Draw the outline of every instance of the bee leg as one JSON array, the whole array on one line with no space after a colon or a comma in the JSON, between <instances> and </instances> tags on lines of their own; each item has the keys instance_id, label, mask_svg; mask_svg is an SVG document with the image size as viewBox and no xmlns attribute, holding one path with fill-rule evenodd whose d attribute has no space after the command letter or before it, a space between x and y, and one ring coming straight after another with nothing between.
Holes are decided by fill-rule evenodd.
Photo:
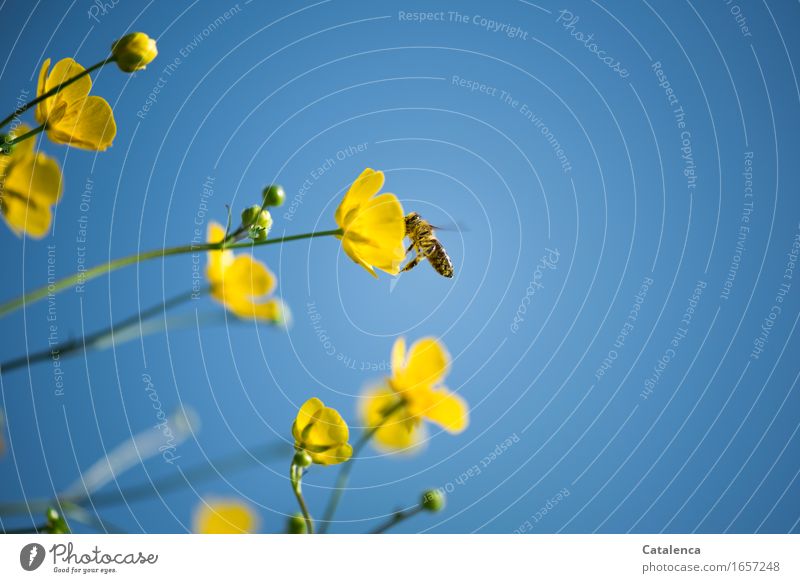
<instances>
[{"instance_id":1,"label":"bee leg","mask_svg":"<svg viewBox=\"0 0 800 583\"><path fill-rule=\"evenodd\" d=\"M422 255L417 252L414 258L405 265L401 270L401 272L405 272L410 270L414 268L420 261L422 259Z\"/></svg>"},{"instance_id":2,"label":"bee leg","mask_svg":"<svg viewBox=\"0 0 800 583\"><path fill-rule=\"evenodd\" d=\"M414 248L415 247L415 243L412 242L408 247L406 250L406 255L411 252Z\"/></svg>"}]
</instances>

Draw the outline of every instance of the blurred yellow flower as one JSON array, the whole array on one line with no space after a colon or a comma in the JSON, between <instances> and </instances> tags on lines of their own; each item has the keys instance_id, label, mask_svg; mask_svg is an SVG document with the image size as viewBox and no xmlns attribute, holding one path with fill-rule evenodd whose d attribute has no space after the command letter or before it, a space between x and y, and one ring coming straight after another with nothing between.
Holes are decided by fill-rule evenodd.
<instances>
[{"instance_id":1,"label":"blurred yellow flower","mask_svg":"<svg viewBox=\"0 0 800 583\"><path fill-rule=\"evenodd\" d=\"M227 249L219 251L209 251L206 275L211 287L211 295L237 317L265 321L276 324L286 324L289 317L289 311L280 299L267 297L273 292L276 286L276 279L273 273L262 263L251 256L246 254L235 256L232 250ZM220 224L212 222L208 228L208 242L221 242L225 236L225 230Z\"/></svg>"},{"instance_id":2,"label":"blurred yellow flower","mask_svg":"<svg viewBox=\"0 0 800 583\"><path fill-rule=\"evenodd\" d=\"M154 60L158 53L157 48L156 41L143 32L134 32L126 35L114 42L112 46L112 54L119 68L123 71L128 73L145 69L148 64Z\"/></svg>"},{"instance_id":3,"label":"blurred yellow flower","mask_svg":"<svg viewBox=\"0 0 800 583\"><path fill-rule=\"evenodd\" d=\"M46 235L52 220L51 206L58 202L62 191L61 173L55 160L35 150L35 139L29 138L15 145L10 154L0 154L0 211L11 229L18 235L24 233L33 238L41 238ZM21 125L12 134L19 136L28 132L31 128Z\"/></svg>"},{"instance_id":4,"label":"blurred yellow flower","mask_svg":"<svg viewBox=\"0 0 800 583\"><path fill-rule=\"evenodd\" d=\"M361 415L366 426L377 429L374 437L378 444L388 450L412 450L419 445L425 435L422 421L427 420L439 425L451 433L459 433L467 427L469 415L467 403L459 396L452 393L441 383L449 371L450 358L443 344L434 338L424 338L413 344L407 354L405 339L399 338L394 345L391 358L392 374L385 384L370 389L366 392L361 411Z\"/></svg>"},{"instance_id":5,"label":"blurred yellow flower","mask_svg":"<svg viewBox=\"0 0 800 583\"><path fill-rule=\"evenodd\" d=\"M352 456L352 446L348 443L349 435L349 428L336 409L325 407L323 402L317 398L312 398L305 402L298 412L297 417L292 426L292 433L295 440L295 448L299 451L304 451L309 454L313 463L324 465L335 465L346 461Z\"/></svg>"},{"instance_id":6,"label":"blurred yellow flower","mask_svg":"<svg viewBox=\"0 0 800 583\"><path fill-rule=\"evenodd\" d=\"M351 259L377 278L374 267L393 275L398 275L400 264L405 256L403 241L405 234L404 212L396 195L387 193L376 196L384 184L384 176L382 172L366 168L349 189L336 211L335 220L344 233L338 237L342 240L343 249Z\"/></svg>"},{"instance_id":7,"label":"blurred yellow flower","mask_svg":"<svg viewBox=\"0 0 800 583\"><path fill-rule=\"evenodd\" d=\"M212 499L201 502L196 508L193 519L193 532L203 534L234 534L253 533L258 527L258 517L256 513L248 504L236 499Z\"/></svg>"},{"instance_id":8,"label":"blurred yellow flower","mask_svg":"<svg viewBox=\"0 0 800 583\"><path fill-rule=\"evenodd\" d=\"M40 103L36 107L36 119L41 124L45 124L48 136L53 142L89 150L105 150L111 145L116 134L116 125L111 107L103 98L89 95L92 85L90 76L86 75ZM51 60L47 58L40 71L37 92L38 97L86 70L70 57L59 61L49 72Z\"/></svg>"}]
</instances>

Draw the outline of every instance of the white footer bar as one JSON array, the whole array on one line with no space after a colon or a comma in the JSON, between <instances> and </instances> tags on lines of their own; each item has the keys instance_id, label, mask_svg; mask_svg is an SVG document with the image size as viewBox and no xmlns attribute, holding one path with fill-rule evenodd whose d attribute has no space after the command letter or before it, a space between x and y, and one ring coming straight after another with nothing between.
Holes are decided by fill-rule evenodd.
<instances>
[{"instance_id":1,"label":"white footer bar","mask_svg":"<svg viewBox=\"0 0 800 583\"><path fill-rule=\"evenodd\" d=\"M78 581L216 581L220 575L230 578L221 583L237 581L303 581L318 577L326 582L404 583L438 581L527 581L679 581L683 580L765 582L800 581L800 535L427 535L423 536L383 535L296 536L280 535L218 536L182 535L85 535L65 536L7 535L0 537L0 582L63 580Z\"/></svg>"}]
</instances>

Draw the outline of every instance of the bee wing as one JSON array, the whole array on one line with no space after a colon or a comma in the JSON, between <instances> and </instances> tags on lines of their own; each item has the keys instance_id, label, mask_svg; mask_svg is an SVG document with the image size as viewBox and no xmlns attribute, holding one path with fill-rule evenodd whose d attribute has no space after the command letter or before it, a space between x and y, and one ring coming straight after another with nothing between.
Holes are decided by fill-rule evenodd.
<instances>
[{"instance_id":1,"label":"bee wing","mask_svg":"<svg viewBox=\"0 0 800 583\"><path fill-rule=\"evenodd\" d=\"M460 221L456 222L448 222L441 225L430 225L432 229L438 231L461 232L465 232L470 231L470 228L466 226L465 222Z\"/></svg>"}]
</instances>

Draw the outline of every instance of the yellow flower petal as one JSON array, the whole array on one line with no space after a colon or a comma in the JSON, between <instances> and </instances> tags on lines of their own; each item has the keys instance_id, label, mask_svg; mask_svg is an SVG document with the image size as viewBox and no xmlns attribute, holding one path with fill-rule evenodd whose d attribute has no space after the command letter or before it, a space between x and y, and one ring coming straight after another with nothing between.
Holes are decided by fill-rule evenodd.
<instances>
[{"instance_id":1,"label":"yellow flower petal","mask_svg":"<svg viewBox=\"0 0 800 583\"><path fill-rule=\"evenodd\" d=\"M44 92L50 91L71 78L85 71L85 68L71 58L66 58L59 61L53 68L47 76L45 85ZM89 95L92 87L92 82L89 75L85 76L66 87L48 100L55 99L61 100L71 103L79 101ZM44 64L49 67L49 58ZM45 70L44 65L42 70Z\"/></svg>"},{"instance_id":2,"label":"yellow flower petal","mask_svg":"<svg viewBox=\"0 0 800 583\"><path fill-rule=\"evenodd\" d=\"M391 367L394 375L399 375L405 370L406 349L406 343L404 337L399 337L395 342L392 349L391 358Z\"/></svg>"},{"instance_id":3,"label":"yellow flower petal","mask_svg":"<svg viewBox=\"0 0 800 583\"><path fill-rule=\"evenodd\" d=\"M208 251L207 278L212 285L216 285L222 283L222 274L229 264L233 261L234 255L232 250L227 249L220 251ZM208 228L207 241L211 243L217 243L222 241L225 236L225 229L219 224L215 222L211 222Z\"/></svg>"},{"instance_id":4,"label":"yellow flower petal","mask_svg":"<svg viewBox=\"0 0 800 583\"><path fill-rule=\"evenodd\" d=\"M375 427L381 424L374 436L375 443L384 451L396 451L401 450L405 453L411 453L417 450L425 438L426 433L423 426L417 420L410 416L406 408L402 408L390 415L388 419L384 419L385 413L399 401L396 393L386 386L380 386L375 388L367 390L363 397L361 408L361 418L367 427Z\"/></svg>"},{"instance_id":5,"label":"yellow flower petal","mask_svg":"<svg viewBox=\"0 0 800 583\"><path fill-rule=\"evenodd\" d=\"M336 445L346 443L349 437L349 429L339 413L335 409L324 407L314 413L310 421L302 431L303 442L313 448L327 448Z\"/></svg>"},{"instance_id":6,"label":"yellow flower petal","mask_svg":"<svg viewBox=\"0 0 800 583\"><path fill-rule=\"evenodd\" d=\"M111 145L116 134L116 126L111 107L103 98L88 95L93 85L89 75L85 75L37 105L36 117L40 124L46 124L47 135L53 142L91 150L105 150ZM42 95L86 70L73 59L62 59L49 72L50 60L44 62L40 71L37 95Z\"/></svg>"},{"instance_id":7,"label":"yellow flower petal","mask_svg":"<svg viewBox=\"0 0 800 583\"><path fill-rule=\"evenodd\" d=\"M343 239L342 244L343 249L348 256L356 263L362 267L374 277L377 278L378 276L372 266L359 257L357 246L349 239Z\"/></svg>"},{"instance_id":8,"label":"yellow flower petal","mask_svg":"<svg viewBox=\"0 0 800 583\"><path fill-rule=\"evenodd\" d=\"M211 287L210 293L213 298L220 302L232 313L239 318L260 320L279 325L286 325L290 316L288 308L278 299L268 297L274 290L277 284L275 275L261 262L249 255L235 256L231 249L209 251L206 275ZM225 236L225 229L217 223L213 222L209 224L207 241L212 242L221 242Z\"/></svg>"},{"instance_id":9,"label":"yellow flower petal","mask_svg":"<svg viewBox=\"0 0 800 583\"><path fill-rule=\"evenodd\" d=\"M376 277L375 267L393 275L399 274L399 267L405 255L403 240L405 233L405 221L402 206L395 195L387 193L375 196L383 184L383 173L368 168L360 175L343 199L335 214L335 218L343 233L340 237L345 253L354 261Z\"/></svg>"},{"instance_id":10,"label":"yellow flower petal","mask_svg":"<svg viewBox=\"0 0 800 583\"><path fill-rule=\"evenodd\" d=\"M325 407L321 400L312 397L300 409L292 427L292 431L295 442L295 449L307 452L315 464L329 465L341 463L350 458L352 454L352 448L348 442L349 434L349 428L336 409Z\"/></svg>"},{"instance_id":11,"label":"yellow flower petal","mask_svg":"<svg viewBox=\"0 0 800 583\"><path fill-rule=\"evenodd\" d=\"M268 299L262 302L255 302L249 299L239 298L226 298L224 302L226 307L236 316L243 319L252 319L267 322L278 325L285 325L286 308L280 300L273 298Z\"/></svg>"},{"instance_id":12,"label":"yellow flower petal","mask_svg":"<svg viewBox=\"0 0 800 583\"><path fill-rule=\"evenodd\" d=\"M303 431L309 423L315 413L324 407L323 401L315 397L308 400L302 405L298 412L293 428L293 435L296 440L300 440Z\"/></svg>"},{"instance_id":13,"label":"yellow flower petal","mask_svg":"<svg viewBox=\"0 0 800 583\"><path fill-rule=\"evenodd\" d=\"M345 231L344 238L351 240L358 256L361 260L393 275L399 274L399 266L405 256L403 241L405 234L405 221L402 208L395 195L386 193L372 199L358 209Z\"/></svg>"},{"instance_id":14,"label":"yellow flower petal","mask_svg":"<svg viewBox=\"0 0 800 583\"><path fill-rule=\"evenodd\" d=\"M406 353L405 339L398 337L393 346L391 356L392 375L387 381L388 385L368 393L362 414L368 427L376 427L393 404L402 403L402 408L387 419L385 424L380 426L375 436L378 443L390 449L408 447L422 438L414 433L421 427L421 420L426 419L441 426L450 433L458 433L467 428L469 421L469 410L466 401L456 394L451 393L441 383L449 371L450 357L444 345L437 338L429 337L415 342Z\"/></svg>"},{"instance_id":15,"label":"yellow flower petal","mask_svg":"<svg viewBox=\"0 0 800 583\"><path fill-rule=\"evenodd\" d=\"M25 149L18 148L9 156L2 156L4 163L3 174L0 178L0 210L11 229L18 235L25 234L34 238L43 238L50 228L52 217L50 206L57 203L61 194L61 174L56 161L43 154L28 154Z\"/></svg>"},{"instance_id":16,"label":"yellow flower petal","mask_svg":"<svg viewBox=\"0 0 800 583\"><path fill-rule=\"evenodd\" d=\"M51 61L48 57L44 62L40 70L37 87L37 96L40 96L46 92L46 82ZM35 116L39 124L44 124L46 121L50 111L50 103L52 102L52 98L43 101L38 104L35 110Z\"/></svg>"},{"instance_id":17,"label":"yellow flower petal","mask_svg":"<svg viewBox=\"0 0 800 583\"><path fill-rule=\"evenodd\" d=\"M396 388L412 391L418 388L434 386L445 377L449 369L450 357L442 343L435 338L430 337L421 339L413 344L409 351L405 368L402 373L393 377Z\"/></svg>"},{"instance_id":18,"label":"yellow flower petal","mask_svg":"<svg viewBox=\"0 0 800 583\"><path fill-rule=\"evenodd\" d=\"M309 453L313 462L314 463L322 465L333 465L345 462L352 457L352 446L348 443L344 443L323 451L321 452L316 452L310 451Z\"/></svg>"},{"instance_id":19,"label":"yellow flower petal","mask_svg":"<svg viewBox=\"0 0 800 583\"><path fill-rule=\"evenodd\" d=\"M225 296L235 298L254 298L266 295L272 292L276 285L276 278L268 268L250 255L238 255L224 271L222 282Z\"/></svg>"},{"instance_id":20,"label":"yellow flower petal","mask_svg":"<svg viewBox=\"0 0 800 583\"><path fill-rule=\"evenodd\" d=\"M49 230L52 218L49 206L41 205L5 193L0 198L0 205L4 219L12 230L19 235L24 234L37 239L44 237Z\"/></svg>"},{"instance_id":21,"label":"yellow flower petal","mask_svg":"<svg viewBox=\"0 0 800 583\"><path fill-rule=\"evenodd\" d=\"M335 218L338 225L343 226L345 217L350 211L366 202L367 200L379 192L383 185L384 181L384 173L367 167L351 186L336 211Z\"/></svg>"},{"instance_id":22,"label":"yellow flower petal","mask_svg":"<svg viewBox=\"0 0 800 583\"><path fill-rule=\"evenodd\" d=\"M271 298L256 305L254 318L267 321L279 326L288 327L292 324L292 314L288 305L279 298Z\"/></svg>"},{"instance_id":23,"label":"yellow flower petal","mask_svg":"<svg viewBox=\"0 0 800 583\"><path fill-rule=\"evenodd\" d=\"M11 167L5 180L5 190L18 193L27 193L27 197L43 205L52 205L57 203L60 197L62 189L61 180L61 173L55 160L43 154L36 154L25 158Z\"/></svg>"},{"instance_id":24,"label":"yellow flower petal","mask_svg":"<svg viewBox=\"0 0 800 583\"><path fill-rule=\"evenodd\" d=\"M421 408L425 418L441 426L450 433L460 433L468 426L469 420L468 406L460 396L441 388L424 392L424 397L419 396L417 406Z\"/></svg>"},{"instance_id":25,"label":"yellow flower petal","mask_svg":"<svg viewBox=\"0 0 800 583\"><path fill-rule=\"evenodd\" d=\"M243 502L233 499L220 499L207 501L199 505L195 513L193 523L193 530L198 533L205 534L233 534L252 533L257 529L258 521L257 515L251 507Z\"/></svg>"},{"instance_id":26,"label":"yellow flower petal","mask_svg":"<svg viewBox=\"0 0 800 583\"><path fill-rule=\"evenodd\" d=\"M103 98L96 96L89 96L83 101L70 105L63 116L55 122L48 122L47 130L48 136L52 141L83 149L95 151L102 151L111 146L116 134L116 125L111 107Z\"/></svg>"}]
</instances>

